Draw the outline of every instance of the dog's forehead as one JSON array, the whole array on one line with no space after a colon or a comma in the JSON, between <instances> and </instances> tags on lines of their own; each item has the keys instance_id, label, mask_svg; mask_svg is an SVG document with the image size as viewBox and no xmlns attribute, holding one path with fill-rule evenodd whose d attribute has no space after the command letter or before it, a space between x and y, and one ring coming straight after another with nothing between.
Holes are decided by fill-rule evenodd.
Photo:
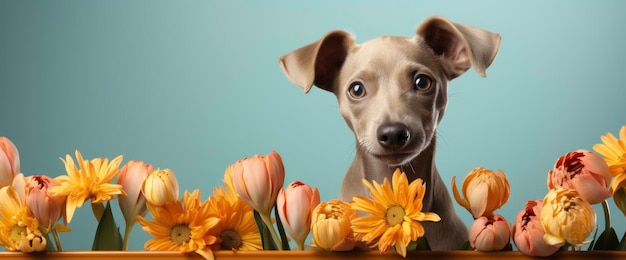
<instances>
[{"instance_id":1,"label":"dog's forehead","mask_svg":"<svg viewBox=\"0 0 626 260\"><path fill-rule=\"evenodd\" d=\"M356 45L350 49L341 72L345 80L365 74L370 76L377 75L385 77L426 67L433 68L440 66L439 61L430 47L424 43L423 39L418 37L382 36Z\"/></svg>"},{"instance_id":2,"label":"dog's forehead","mask_svg":"<svg viewBox=\"0 0 626 260\"><path fill-rule=\"evenodd\" d=\"M382 36L366 41L357 45L350 51L348 59L346 61L347 65L352 62L359 67L380 64L380 66L388 67L406 62L407 63L422 63L427 64L435 61L432 49L425 44L421 38L417 37L387 36Z\"/></svg>"}]
</instances>

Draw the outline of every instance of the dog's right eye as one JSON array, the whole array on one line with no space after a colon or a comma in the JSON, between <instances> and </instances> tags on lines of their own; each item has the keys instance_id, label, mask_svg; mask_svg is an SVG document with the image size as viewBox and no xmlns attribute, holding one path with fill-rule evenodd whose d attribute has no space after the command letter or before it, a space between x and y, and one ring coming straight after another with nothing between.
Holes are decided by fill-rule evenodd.
<instances>
[{"instance_id":1,"label":"dog's right eye","mask_svg":"<svg viewBox=\"0 0 626 260\"><path fill-rule=\"evenodd\" d=\"M365 88L364 88L362 83L357 81L352 83L349 88L348 91L351 97L357 99L363 98L366 94Z\"/></svg>"}]
</instances>

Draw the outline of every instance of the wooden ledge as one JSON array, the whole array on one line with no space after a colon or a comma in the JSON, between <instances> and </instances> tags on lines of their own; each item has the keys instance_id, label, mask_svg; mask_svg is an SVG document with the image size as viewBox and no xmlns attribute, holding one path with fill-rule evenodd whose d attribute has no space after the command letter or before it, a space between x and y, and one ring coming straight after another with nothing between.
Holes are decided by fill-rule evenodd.
<instances>
[{"instance_id":1,"label":"wooden ledge","mask_svg":"<svg viewBox=\"0 0 626 260\"><path fill-rule=\"evenodd\" d=\"M109 260L107 259L126 260L148 259L153 260L189 260L193 259L202 260L202 257L194 253L185 254L176 252L121 251L67 251L63 252L30 253L10 252L0 252L0 260L47 259L53 260L72 259ZM404 259L393 251L382 253L375 251L345 252L332 252L306 251L262 251L250 252L214 251L215 259L220 260L264 259L269 260L339 260L348 259L371 260ZM480 252L473 251L414 251L407 254L407 259L434 260L453 260L502 259L512 260L533 259L538 258L528 256L516 251ZM570 251L562 251L550 256L550 259L584 260L601 259L626 259L626 251L580 251L576 252Z\"/></svg>"}]
</instances>

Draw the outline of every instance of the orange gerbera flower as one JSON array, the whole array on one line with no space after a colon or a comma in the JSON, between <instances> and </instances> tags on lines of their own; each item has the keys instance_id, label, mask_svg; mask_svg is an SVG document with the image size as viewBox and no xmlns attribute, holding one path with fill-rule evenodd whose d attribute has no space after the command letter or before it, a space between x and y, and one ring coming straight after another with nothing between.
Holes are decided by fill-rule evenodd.
<instances>
[{"instance_id":1,"label":"orange gerbera flower","mask_svg":"<svg viewBox=\"0 0 626 260\"><path fill-rule=\"evenodd\" d=\"M229 198L228 192L224 192L221 188L216 190L214 196L210 197L208 202L210 213L216 215L221 221L213 228L208 232L218 238L218 242L212 245L212 249L217 250L233 250L250 251L263 250L261 237L255 222L253 213L253 209L242 200L237 197L232 201Z\"/></svg>"},{"instance_id":2,"label":"orange gerbera flower","mask_svg":"<svg viewBox=\"0 0 626 260\"><path fill-rule=\"evenodd\" d=\"M142 229L155 237L145 243L145 248L150 251L167 251L196 252L204 256L211 253L209 247L217 241L216 237L208 233L209 230L218 224L220 220L209 212L209 203L200 201L200 192L196 189L191 193L185 191L183 198L177 201L169 202L164 205L159 207L151 204L146 205L154 221L150 221L140 215L136 217L137 221L142 225Z\"/></svg>"},{"instance_id":3,"label":"orange gerbera flower","mask_svg":"<svg viewBox=\"0 0 626 260\"><path fill-rule=\"evenodd\" d=\"M377 247L382 252L387 251L391 246L395 246L396 251L406 258L406 248L409 243L416 240L424 235L424 229L420 222L425 221L440 221L440 217L436 213L428 212L421 212L423 205L423 200L425 192L425 185L421 179L417 179L409 184L406 175L397 168L393 174L391 185L386 177L381 185L375 181L371 184L363 179L363 183L369 188L371 199L361 196L354 197L351 203L352 208L370 214L351 220L352 227L358 239L367 242L372 248Z\"/></svg>"}]
</instances>

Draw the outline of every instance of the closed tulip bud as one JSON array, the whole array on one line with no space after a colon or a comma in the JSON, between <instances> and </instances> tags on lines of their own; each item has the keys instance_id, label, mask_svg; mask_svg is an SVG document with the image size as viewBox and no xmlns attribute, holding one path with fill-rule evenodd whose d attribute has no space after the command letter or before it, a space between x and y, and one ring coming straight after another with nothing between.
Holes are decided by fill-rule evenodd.
<instances>
[{"instance_id":1,"label":"closed tulip bud","mask_svg":"<svg viewBox=\"0 0 626 260\"><path fill-rule=\"evenodd\" d=\"M285 174L283 162L279 154L274 151L264 156L256 155L250 158L245 158L236 162L233 166L233 185L236 192L244 201L262 215L269 216L274 205L279 192L283 186Z\"/></svg>"},{"instance_id":2,"label":"closed tulip bud","mask_svg":"<svg viewBox=\"0 0 626 260\"><path fill-rule=\"evenodd\" d=\"M173 172L169 169L162 170L158 169L147 176L142 185L141 190L147 202L157 207L162 206L169 202L173 202L178 200L179 192L179 188L177 180Z\"/></svg>"},{"instance_id":3,"label":"closed tulip bud","mask_svg":"<svg viewBox=\"0 0 626 260\"><path fill-rule=\"evenodd\" d=\"M513 235L512 233L513 240L517 248L523 253L530 256L539 256L543 257L552 255L559 250L559 247L548 245L543 239L545 233L540 219L540 215L543 203L542 200L531 201L527 201L526 208L517 214L513 228Z\"/></svg>"},{"instance_id":4,"label":"closed tulip bud","mask_svg":"<svg viewBox=\"0 0 626 260\"><path fill-rule=\"evenodd\" d=\"M566 154L558 158L554 165L553 169L548 172L547 185L549 189L562 188L576 190L582 198L593 204L601 203L612 195L607 188L612 177L608 166L604 159L590 151L582 150L578 150Z\"/></svg>"},{"instance_id":5,"label":"closed tulip bud","mask_svg":"<svg viewBox=\"0 0 626 260\"><path fill-rule=\"evenodd\" d=\"M474 220L469 229L469 239L471 247L479 251L495 251L504 249L508 244L510 240L510 230L507 221L503 216L495 214L496 215L482 216Z\"/></svg>"},{"instance_id":6,"label":"closed tulip bud","mask_svg":"<svg viewBox=\"0 0 626 260\"><path fill-rule=\"evenodd\" d=\"M145 197L142 192L141 189L143 183L146 179L155 170L151 164L147 164L141 161L131 160L124 165L120 170L118 174L117 184L121 184L125 194L118 195L119 206L127 224L130 223L134 223L136 216L145 216L147 212L146 201Z\"/></svg>"},{"instance_id":7,"label":"closed tulip bud","mask_svg":"<svg viewBox=\"0 0 626 260\"><path fill-rule=\"evenodd\" d=\"M500 169L497 174L491 170L479 167L472 170L465 178L462 185L462 193L465 198L461 198L456 186L455 177L452 178L452 186L455 199L457 203L465 208L476 218L483 216L488 216L505 204L508 200L510 195L510 185L504 173Z\"/></svg>"},{"instance_id":8,"label":"closed tulip bud","mask_svg":"<svg viewBox=\"0 0 626 260\"><path fill-rule=\"evenodd\" d=\"M295 241L300 250L304 250L304 242L310 231L311 219L311 213L315 207L320 203L320 196L317 188L313 188L299 181L294 181L287 188L280 191L276 202L280 218L284 227L287 232Z\"/></svg>"},{"instance_id":9,"label":"closed tulip bud","mask_svg":"<svg viewBox=\"0 0 626 260\"><path fill-rule=\"evenodd\" d=\"M575 247L580 247L589 242L585 240L591 233L595 227L596 223L596 214L590 203L580 197L577 191L572 189L557 188L549 191L544 199L540 217L545 232L544 241L549 245L559 247L563 246L566 242Z\"/></svg>"},{"instance_id":10,"label":"closed tulip bud","mask_svg":"<svg viewBox=\"0 0 626 260\"><path fill-rule=\"evenodd\" d=\"M0 187L11 185L13 179L16 175L20 173L20 164L19 155L18 151L16 147L7 137L1 136L0 139Z\"/></svg>"},{"instance_id":11,"label":"closed tulip bud","mask_svg":"<svg viewBox=\"0 0 626 260\"><path fill-rule=\"evenodd\" d=\"M29 176L24 178L25 182L26 202L27 207L28 207L39 222L39 224L49 230L62 216L65 211L65 198L55 196L49 191L51 188L59 185L55 180L47 176L40 175L42 176Z\"/></svg>"},{"instance_id":12,"label":"closed tulip bud","mask_svg":"<svg viewBox=\"0 0 626 260\"><path fill-rule=\"evenodd\" d=\"M358 217L357 213L350 205L350 204L340 200L331 200L327 202L322 202L315 207L311 216L311 230L313 243L318 247L327 251L349 251L354 249L356 245L356 241L351 226L351 220Z\"/></svg>"}]
</instances>

